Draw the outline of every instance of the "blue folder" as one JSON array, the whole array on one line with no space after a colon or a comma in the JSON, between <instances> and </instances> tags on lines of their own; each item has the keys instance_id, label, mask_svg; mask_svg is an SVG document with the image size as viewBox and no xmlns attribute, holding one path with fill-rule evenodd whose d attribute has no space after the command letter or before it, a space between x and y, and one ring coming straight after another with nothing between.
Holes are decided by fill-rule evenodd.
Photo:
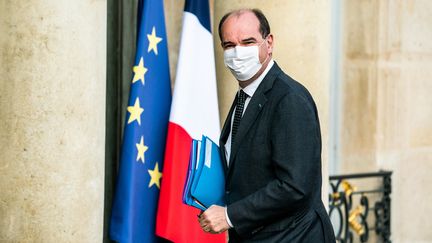
<instances>
[{"instance_id":1,"label":"blue folder","mask_svg":"<svg viewBox=\"0 0 432 243\"><path fill-rule=\"evenodd\" d=\"M203 136L202 141L196 140L192 141L191 151L189 164L183 195L183 202L188 205L193 206L201 210L205 210L212 205L216 205L225 206L225 176L224 169L220 155L219 148L212 140L205 136Z\"/></svg>"},{"instance_id":2,"label":"blue folder","mask_svg":"<svg viewBox=\"0 0 432 243\"><path fill-rule=\"evenodd\" d=\"M186 183L184 184L183 199L182 197L183 203L190 205L193 201L191 196L190 189L192 184L194 172L196 168L197 164L197 156L200 156L196 153L200 150L201 141L196 140L192 140L190 155L190 159L189 162L187 175L186 179Z\"/></svg>"}]
</instances>

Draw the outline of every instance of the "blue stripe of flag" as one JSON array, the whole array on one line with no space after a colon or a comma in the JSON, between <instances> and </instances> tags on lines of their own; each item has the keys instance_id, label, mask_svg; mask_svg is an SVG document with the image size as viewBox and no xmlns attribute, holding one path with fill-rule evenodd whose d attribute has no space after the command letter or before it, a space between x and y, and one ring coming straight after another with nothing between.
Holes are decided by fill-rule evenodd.
<instances>
[{"instance_id":1,"label":"blue stripe of flag","mask_svg":"<svg viewBox=\"0 0 432 243\"><path fill-rule=\"evenodd\" d=\"M185 7L184 11L189 12L195 15L199 20L202 26L203 25L211 34L210 16L209 5L209 1L205 0L206 1L200 0L186 0Z\"/></svg>"}]
</instances>

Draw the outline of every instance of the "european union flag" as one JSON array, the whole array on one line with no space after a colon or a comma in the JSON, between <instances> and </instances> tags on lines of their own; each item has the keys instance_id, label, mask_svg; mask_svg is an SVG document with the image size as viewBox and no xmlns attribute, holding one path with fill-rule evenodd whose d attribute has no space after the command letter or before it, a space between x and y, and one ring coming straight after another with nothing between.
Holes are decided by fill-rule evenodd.
<instances>
[{"instance_id":1,"label":"european union flag","mask_svg":"<svg viewBox=\"0 0 432 243\"><path fill-rule=\"evenodd\" d=\"M156 212L162 174L162 166L171 99L170 77L164 16L163 0L145 1L142 10L138 33L138 41L133 75L128 103L117 185L113 204L110 227L110 238L119 242L156 242L155 229Z\"/></svg>"}]
</instances>

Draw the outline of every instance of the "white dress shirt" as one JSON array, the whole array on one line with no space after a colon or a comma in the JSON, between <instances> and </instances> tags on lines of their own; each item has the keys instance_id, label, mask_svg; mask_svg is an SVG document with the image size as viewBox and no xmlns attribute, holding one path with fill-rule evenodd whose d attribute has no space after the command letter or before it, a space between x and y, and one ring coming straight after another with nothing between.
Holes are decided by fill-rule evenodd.
<instances>
[{"instance_id":1,"label":"white dress shirt","mask_svg":"<svg viewBox=\"0 0 432 243\"><path fill-rule=\"evenodd\" d=\"M248 96L245 101L244 109L243 110L243 115L253 95L273 65L275 60L271 59L268 65L262 74L255 80L247 86L246 87L242 89ZM231 149L232 131L233 122L236 107L233 112L231 117L230 128L230 132L226 143L225 144L225 154L228 166L229 166L229 162ZM232 228L233 228L233 226L229 218L227 213L227 209L225 207L225 214L228 225ZM237 95L241 88L239 86L239 90L236 95Z\"/></svg>"}]
</instances>

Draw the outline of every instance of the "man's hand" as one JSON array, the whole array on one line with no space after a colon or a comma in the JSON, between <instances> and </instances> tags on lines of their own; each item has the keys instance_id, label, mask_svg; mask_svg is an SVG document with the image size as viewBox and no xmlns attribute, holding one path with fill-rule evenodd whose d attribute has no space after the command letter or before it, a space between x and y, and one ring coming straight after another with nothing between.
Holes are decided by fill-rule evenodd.
<instances>
[{"instance_id":1,"label":"man's hand","mask_svg":"<svg viewBox=\"0 0 432 243\"><path fill-rule=\"evenodd\" d=\"M225 211L225 207L217 206L218 205L213 205L210 207L199 216L199 222L202 229L206 232L212 233L214 234L221 233L229 229L229 226L226 219Z\"/></svg>"}]
</instances>

